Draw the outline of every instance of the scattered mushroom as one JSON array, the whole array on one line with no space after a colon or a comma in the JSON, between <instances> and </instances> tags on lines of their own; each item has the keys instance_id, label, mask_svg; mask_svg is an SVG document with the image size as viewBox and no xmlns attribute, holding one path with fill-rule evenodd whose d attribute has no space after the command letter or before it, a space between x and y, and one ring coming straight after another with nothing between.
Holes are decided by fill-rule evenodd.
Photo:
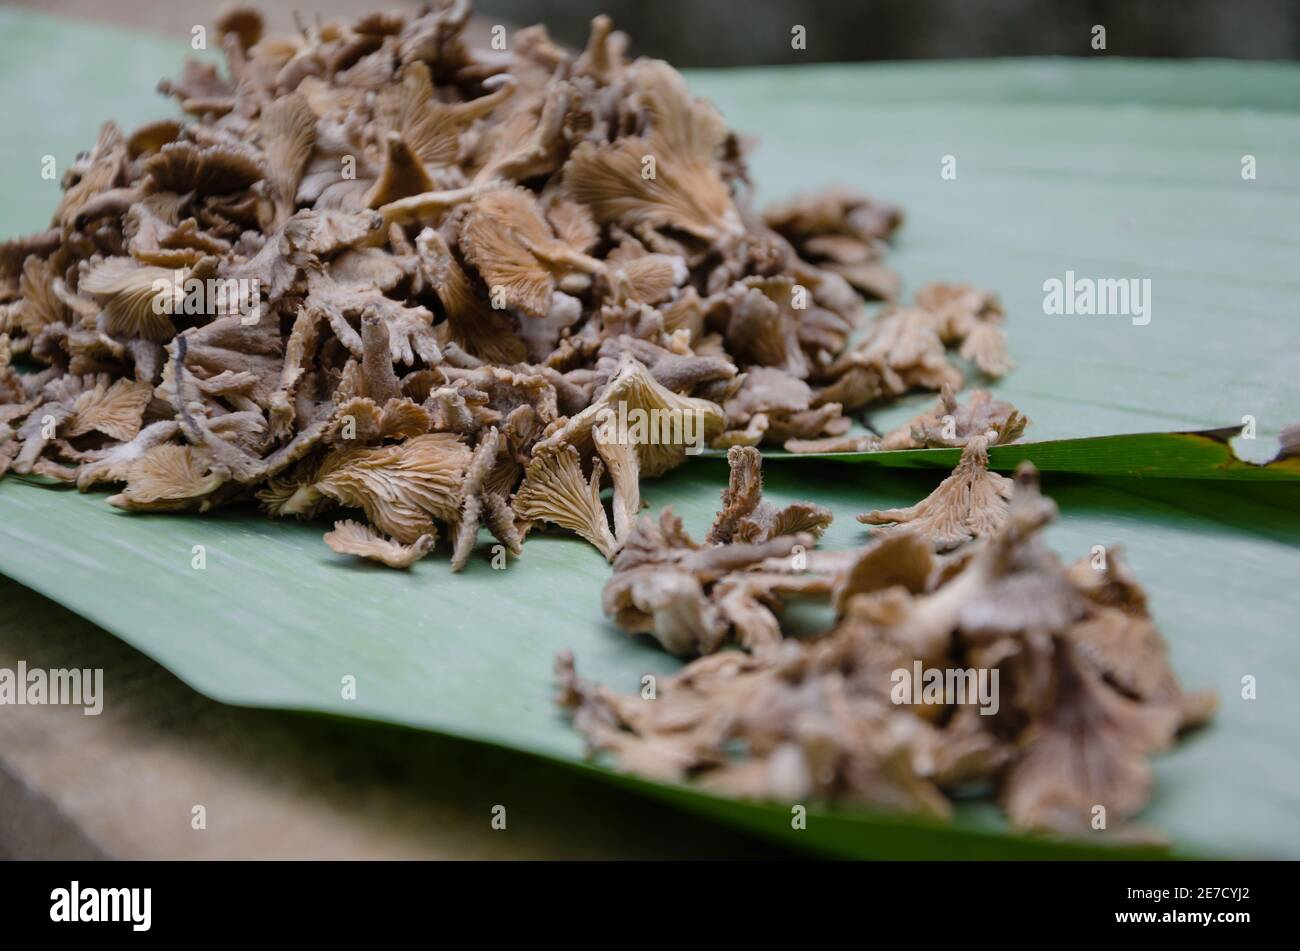
<instances>
[{"instance_id":1,"label":"scattered mushroom","mask_svg":"<svg viewBox=\"0 0 1300 951\"><path fill-rule=\"evenodd\" d=\"M739 643L751 649L764 650L781 642L780 625L774 612L785 597L824 596L834 588L842 562L820 561L810 549L831 520L830 511L803 501L780 508L762 499L761 455L752 447L733 447L727 455L731 470L729 488L722 493L722 506L703 546L691 540L670 508L662 511L657 521L643 516L630 531L601 597L605 612L629 633L652 633L668 651L678 654L710 653L721 647L733 630Z\"/></svg>"},{"instance_id":2,"label":"scattered mushroom","mask_svg":"<svg viewBox=\"0 0 1300 951\"><path fill-rule=\"evenodd\" d=\"M1213 693L1185 694L1169 666L1162 639L1149 618L1142 589L1116 561L1100 572L1085 561L1068 571L1038 537L1057 509L1038 492L1036 475L1024 467L1003 523L960 555L941 560L912 530L899 530L842 560L822 594L839 608L835 626L808 640L780 639L752 652L726 650L699 658L656 685L655 699L620 695L578 678L571 654L557 659L558 699L595 752L608 754L618 768L663 780L690 781L726 794L791 802L848 801L948 817L954 797L991 786L1013 826L1069 834L1088 833L1101 806L1116 832L1147 803L1153 787L1148 758L1213 715ZM654 544L626 548L620 560L648 550L656 587L642 594L664 613L654 617L654 634L667 645L699 643L698 630L719 631L721 610L688 584L697 577L681 568L701 552L682 541L676 522L666 518ZM626 585L610 584L606 607L650 619L626 599ZM653 551L686 552L656 561Z\"/></svg>"}]
</instances>

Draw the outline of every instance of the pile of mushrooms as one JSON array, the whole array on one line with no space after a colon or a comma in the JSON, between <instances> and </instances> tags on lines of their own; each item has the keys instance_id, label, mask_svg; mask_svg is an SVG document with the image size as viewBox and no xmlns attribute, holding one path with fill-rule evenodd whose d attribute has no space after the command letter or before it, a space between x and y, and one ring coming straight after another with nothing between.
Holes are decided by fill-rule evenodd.
<instances>
[{"instance_id":1,"label":"pile of mushrooms","mask_svg":"<svg viewBox=\"0 0 1300 951\"><path fill-rule=\"evenodd\" d=\"M307 26L291 36L265 36L258 12L236 6L215 22L227 69L196 61L160 89L178 101L189 121L157 121L126 135L110 122L64 177L64 194L48 231L0 245L0 468L78 485L121 484L111 503L131 511L198 510L255 499L271 517L338 518L325 540L337 550L405 568L448 536L456 570L470 558L481 528L516 556L530 528L544 521L581 534L610 559L627 542L640 508L639 479L677 466L690 448L682 438L627 438L603 424L628 410L691 417L712 446L782 445L797 451L879 447L878 437L851 435L849 413L912 389L959 390L964 376L949 347L988 377L1009 369L997 299L967 287L931 285L908 307L891 306L853 343L868 298L893 298L899 283L879 259L900 219L897 210L838 190L792 201L761 215L752 212L741 141L666 62L625 58L626 38L598 16L585 50L574 56L551 41L542 26L515 31L506 50L470 50L463 38L470 6L454 1L417 16L389 12ZM600 497L613 486L612 522Z\"/></svg>"},{"instance_id":2,"label":"pile of mushrooms","mask_svg":"<svg viewBox=\"0 0 1300 951\"><path fill-rule=\"evenodd\" d=\"M1055 512L1027 471L1013 482L987 470L987 447L1019 439L1028 420L983 390L957 400L968 370L993 379L1011 369L997 297L970 287L934 283L899 305L899 281L880 259L902 217L896 209L835 189L754 213L741 141L666 62L624 56L627 39L599 16L580 55L561 49L539 25L513 33L507 50L470 50L463 37L470 5L454 0L415 16L384 12L266 37L257 11L234 6L216 20L227 71L196 61L160 88L188 115L123 133L111 122L70 168L49 230L0 245L0 469L78 486L120 485L109 501L129 511L198 511L255 500L270 517L335 518L325 540L334 550L406 569L447 536L455 571L467 564L484 529L514 556L539 522L577 533L615 563L602 605L617 624L696 660L659 686L657 700L622 697L578 679L571 658L560 659L561 700L587 738L626 768L767 798L852 798L946 815L965 786L991 782L1019 826L1084 829L1102 806L1118 822L1135 813L1151 791L1147 756L1211 713L1214 698L1180 691L1137 585L1112 555L1107 569L1064 568L1036 537ZM963 461L931 497L912 507L861 515L881 536L857 552L815 548L832 515L815 504L776 507L762 499L759 444L806 452L960 446ZM640 477L666 473L703 444L729 449L732 476L708 539L696 544L671 512L641 516ZM902 704L891 698L891 673L914 665L999 671L1002 703L990 717L962 704ZM885 436L850 431L850 414L917 389L941 394L935 407ZM811 641L787 637L778 611L792 597L831 606L836 623ZM628 432L631 417L683 424ZM864 326L865 298L888 303Z\"/></svg>"},{"instance_id":3,"label":"pile of mushrooms","mask_svg":"<svg viewBox=\"0 0 1300 951\"><path fill-rule=\"evenodd\" d=\"M1154 785L1148 758L1212 716L1217 702L1213 692L1185 693L1168 663L1164 641L1148 613L1146 595L1114 550L1067 567L1041 541L1040 532L1057 514L1026 463L1013 481L987 470L987 433L969 439L957 470L930 497L910 509L871 513L869 523L895 523L860 550L810 551L830 514L800 503L780 510L762 501L758 456L753 450L731 450L732 480L707 543L695 544L670 511L641 519L616 561L604 595L605 610L625 631L651 634L673 653L700 656L647 692L624 696L579 678L571 654L558 657L559 700L596 754L610 756L617 767L660 780L689 781L723 794L796 803L847 801L947 818L960 798L993 793L1016 828L1073 835L1108 832L1124 842L1159 838L1127 823L1149 799ZM784 633L779 609L791 597L810 599L832 609L835 620L820 634L802 638Z\"/></svg>"}]
</instances>

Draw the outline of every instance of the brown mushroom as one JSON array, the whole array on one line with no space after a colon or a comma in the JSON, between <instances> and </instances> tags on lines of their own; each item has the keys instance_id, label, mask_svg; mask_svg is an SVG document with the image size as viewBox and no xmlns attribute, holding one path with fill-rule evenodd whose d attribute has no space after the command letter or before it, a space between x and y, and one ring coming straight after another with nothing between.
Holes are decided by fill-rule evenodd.
<instances>
[{"instance_id":1,"label":"brown mushroom","mask_svg":"<svg viewBox=\"0 0 1300 951\"><path fill-rule=\"evenodd\" d=\"M860 522L876 526L905 525L929 539L937 550L944 551L977 537L987 536L1001 525L1007 515L1007 502L1011 494L1012 481L988 469L987 442L985 436L974 436L967 441L958 466L927 498L909 508L872 511L857 517ZM889 531L878 527L875 532Z\"/></svg>"},{"instance_id":2,"label":"brown mushroom","mask_svg":"<svg viewBox=\"0 0 1300 951\"><path fill-rule=\"evenodd\" d=\"M880 443L880 449L892 450L965 446L973 436L984 436L989 446L1010 443L1020 438L1030 421L1009 402L994 400L988 390L973 390L965 406L960 403L950 388L944 387L940 398L933 407L883 437Z\"/></svg>"},{"instance_id":3,"label":"brown mushroom","mask_svg":"<svg viewBox=\"0 0 1300 951\"><path fill-rule=\"evenodd\" d=\"M344 506L362 508L370 524L402 544L412 545L423 535L436 533L435 522L452 523L460 518L456 500L471 454L460 438L451 434L433 433L412 438L400 443L382 447L337 450L326 457L314 481L306 490L306 499L323 495Z\"/></svg>"},{"instance_id":4,"label":"brown mushroom","mask_svg":"<svg viewBox=\"0 0 1300 951\"><path fill-rule=\"evenodd\" d=\"M369 526L352 520L342 520L335 523L334 529L324 535L324 540L329 547L340 554L348 554L376 561L393 568L407 569L430 552L436 540L436 534L428 533L420 536L411 545L404 545L384 537Z\"/></svg>"},{"instance_id":5,"label":"brown mushroom","mask_svg":"<svg viewBox=\"0 0 1300 951\"><path fill-rule=\"evenodd\" d=\"M619 545L610 531L607 517L600 500L600 482L604 467L598 459L593 462L589 480L582 475L580 456L576 448L570 445L562 445L552 448L538 448L527 468L524 480L513 501L514 512L524 521L546 521L576 533L596 547L607 560L612 560Z\"/></svg>"}]
</instances>

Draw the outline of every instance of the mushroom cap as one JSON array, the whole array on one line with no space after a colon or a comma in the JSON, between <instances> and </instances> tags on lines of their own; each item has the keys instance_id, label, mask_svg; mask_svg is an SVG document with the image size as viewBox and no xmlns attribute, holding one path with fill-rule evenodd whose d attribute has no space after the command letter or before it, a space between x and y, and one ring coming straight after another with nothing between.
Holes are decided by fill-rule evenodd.
<instances>
[{"instance_id":1,"label":"mushroom cap","mask_svg":"<svg viewBox=\"0 0 1300 951\"><path fill-rule=\"evenodd\" d=\"M724 417L721 409L710 401L676 394L659 384L642 363L626 351L620 358L616 371L604 389L590 405L537 445L537 451L546 451L562 445L573 445L585 451L593 446L592 430L599 425L605 427L607 443L617 439L635 444L641 475L659 475L678 465L685 457L689 439L693 438L701 449L723 429Z\"/></svg>"},{"instance_id":2,"label":"mushroom cap","mask_svg":"<svg viewBox=\"0 0 1300 951\"><path fill-rule=\"evenodd\" d=\"M197 507L206 496L217 489L225 480L225 476L208 468L191 446L165 443L147 450L127 466L125 490L109 498L109 503L127 510L176 510Z\"/></svg>"},{"instance_id":3,"label":"mushroom cap","mask_svg":"<svg viewBox=\"0 0 1300 951\"><path fill-rule=\"evenodd\" d=\"M452 522L458 518L459 490L472 453L457 434L431 433L382 447L337 450L326 456L313 488L344 506L362 508L371 524L400 543L407 545L413 544L423 535L436 533L435 521Z\"/></svg>"},{"instance_id":4,"label":"mushroom cap","mask_svg":"<svg viewBox=\"0 0 1300 951\"><path fill-rule=\"evenodd\" d=\"M520 519L528 521L546 521L575 532L595 546L608 560L612 560L619 547L610 531L607 518L600 498L600 483L604 467L599 459L593 461L590 479L583 477L579 452L573 445L560 445L556 447L536 450L526 470L524 480L513 500L514 511Z\"/></svg>"}]
</instances>

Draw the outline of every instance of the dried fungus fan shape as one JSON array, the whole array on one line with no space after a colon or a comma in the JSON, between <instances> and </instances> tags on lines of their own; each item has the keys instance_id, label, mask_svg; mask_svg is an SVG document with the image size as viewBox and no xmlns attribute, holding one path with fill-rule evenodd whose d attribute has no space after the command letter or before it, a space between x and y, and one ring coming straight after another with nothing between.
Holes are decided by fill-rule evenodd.
<instances>
[{"instance_id":1,"label":"dried fungus fan shape","mask_svg":"<svg viewBox=\"0 0 1300 951\"><path fill-rule=\"evenodd\" d=\"M854 449L846 413L913 388L959 388L963 375L945 352L952 345L990 375L1007 368L997 300L985 292L939 284L918 293L915 308L889 311L855 344L864 295L894 298L899 282L879 261L900 213L840 189L794 199L760 217L748 208L743 148L713 106L694 98L668 63L624 57L627 39L599 16L580 56L561 50L540 26L517 31L509 51L473 51L462 36L471 8L458 1L424 11L315 22L288 36L266 36L257 10L236 5L215 20L227 68L192 61L160 90L177 101L187 121L159 120L125 136L111 121L71 168L49 230L0 245L0 468L89 486L126 483L112 501L128 509L205 509L256 498L273 517L362 513L377 538L351 527L331 532L331 545L394 564L407 560L383 545L418 546L426 535L448 538L457 570L468 561L481 525L518 555L525 529L545 521L579 533L611 557L632 535L640 507L639 480L681 463L690 434L612 435L596 423L629 410L689 414L712 445L799 444ZM744 539L816 526L816 512L774 523L763 508L738 525ZM612 528L599 492L613 484Z\"/></svg>"},{"instance_id":2,"label":"dried fungus fan shape","mask_svg":"<svg viewBox=\"0 0 1300 951\"><path fill-rule=\"evenodd\" d=\"M985 537L996 531L1006 519L1012 486L1011 480L988 469L987 434L968 438L957 467L927 498L909 508L874 511L858 516L859 522L880 527L873 530L877 533L888 532L904 526L926 538L938 552L953 549L974 538Z\"/></svg>"},{"instance_id":3,"label":"dried fungus fan shape","mask_svg":"<svg viewBox=\"0 0 1300 951\"><path fill-rule=\"evenodd\" d=\"M699 658L657 684L655 699L622 695L578 678L571 654L557 659L558 698L594 751L608 755L619 768L661 780L688 781L731 795L790 802L849 801L947 818L955 798L990 787L1011 823L1018 828L1091 836L1099 805L1120 840L1153 791L1149 759L1214 714L1213 693L1186 694L1178 684L1140 587L1117 559L1098 571L1087 560L1067 569L1038 537L1057 512L1027 465L1019 473L1005 519L989 536L944 559L911 530L902 530L828 563L824 597L836 605L837 623L815 638L782 639L750 652L724 650ZM660 553L658 577L677 572L704 553L670 537L674 523L667 519L647 554ZM606 605L629 612L635 630L645 608L621 586ZM741 576L764 570L739 564ZM637 552L630 544L619 560Z\"/></svg>"},{"instance_id":4,"label":"dried fungus fan shape","mask_svg":"<svg viewBox=\"0 0 1300 951\"><path fill-rule=\"evenodd\" d=\"M965 447L973 438L983 437L989 446L1011 443L1020 438L1030 421L1008 402L995 400L988 390L972 390L963 406L950 388L944 387L939 399L932 408L887 434L879 441L879 449L886 450Z\"/></svg>"}]
</instances>

